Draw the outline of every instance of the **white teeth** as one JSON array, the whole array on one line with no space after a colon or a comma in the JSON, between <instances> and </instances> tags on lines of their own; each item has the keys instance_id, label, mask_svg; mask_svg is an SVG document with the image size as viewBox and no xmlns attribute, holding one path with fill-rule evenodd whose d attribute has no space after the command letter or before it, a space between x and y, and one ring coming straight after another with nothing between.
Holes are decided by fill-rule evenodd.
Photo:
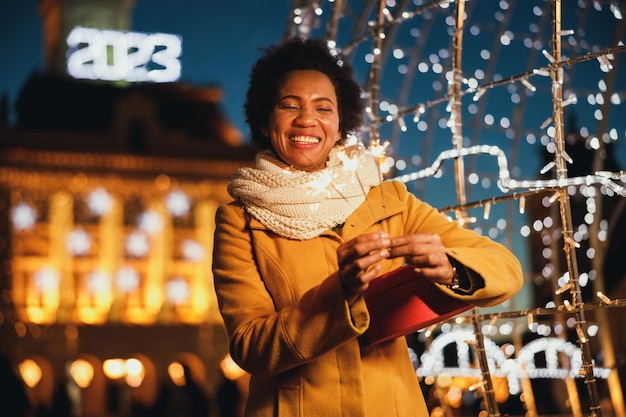
<instances>
[{"instance_id":1,"label":"white teeth","mask_svg":"<svg viewBox=\"0 0 626 417\"><path fill-rule=\"evenodd\" d=\"M319 139L315 137L311 136L305 136L297 135L299 136L294 136L289 139L293 142L310 144L319 142Z\"/></svg>"}]
</instances>

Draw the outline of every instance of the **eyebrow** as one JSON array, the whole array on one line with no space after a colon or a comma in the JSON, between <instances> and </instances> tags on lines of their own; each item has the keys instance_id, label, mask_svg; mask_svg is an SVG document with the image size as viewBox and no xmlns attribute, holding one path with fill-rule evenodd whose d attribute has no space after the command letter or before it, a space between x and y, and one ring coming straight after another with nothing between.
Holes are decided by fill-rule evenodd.
<instances>
[{"instance_id":1,"label":"eyebrow","mask_svg":"<svg viewBox=\"0 0 626 417\"><path fill-rule=\"evenodd\" d=\"M336 106L335 102L330 98L326 97L318 97L311 100L314 102L328 102ZM287 99L301 100L303 98L302 97L295 95L286 95L278 98L277 102Z\"/></svg>"}]
</instances>

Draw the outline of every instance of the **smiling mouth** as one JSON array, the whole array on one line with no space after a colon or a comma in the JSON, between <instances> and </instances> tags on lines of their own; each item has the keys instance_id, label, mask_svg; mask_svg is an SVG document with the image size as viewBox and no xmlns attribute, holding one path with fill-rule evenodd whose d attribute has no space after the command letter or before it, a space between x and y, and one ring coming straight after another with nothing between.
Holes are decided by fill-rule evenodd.
<instances>
[{"instance_id":1,"label":"smiling mouth","mask_svg":"<svg viewBox=\"0 0 626 417\"><path fill-rule=\"evenodd\" d=\"M295 143L310 144L316 144L320 142L319 138L313 136L309 136L297 135L298 136L294 136L290 137L290 141Z\"/></svg>"}]
</instances>

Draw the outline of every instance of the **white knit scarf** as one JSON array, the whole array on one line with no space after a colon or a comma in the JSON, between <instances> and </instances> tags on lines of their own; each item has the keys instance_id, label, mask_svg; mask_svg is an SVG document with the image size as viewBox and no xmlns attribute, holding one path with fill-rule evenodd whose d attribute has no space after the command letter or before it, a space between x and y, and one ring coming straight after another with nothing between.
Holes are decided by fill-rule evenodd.
<instances>
[{"instance_id":1,"label":"white knit scarf","mask_svg":"<svg viewBox=\"0 0 626 417\"><path fill-rule=\"evenodd\" d=\"M307 240L318 236L326 230L343 223L348 216L364 201L370 188L382 182L375 158L361 146L348 148L332 148L326 168L313 172L295 170L279 160L273 152L268 151L260 152L256 158L256 168L245 167L238 169L228 187L230 195L241 201L248 212L270 230L284 237L297 240Z\"/></svg>"}]
</instances>

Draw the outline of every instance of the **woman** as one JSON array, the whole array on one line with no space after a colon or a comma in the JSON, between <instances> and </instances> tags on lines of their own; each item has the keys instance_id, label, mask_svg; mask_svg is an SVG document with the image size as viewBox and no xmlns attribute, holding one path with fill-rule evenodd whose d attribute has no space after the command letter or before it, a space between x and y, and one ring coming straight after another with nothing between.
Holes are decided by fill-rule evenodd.
<instances>
[{"instance_id":1,"label":"woman","mask_svg":"<svg viewBox=\"0 0 626 417\"><path fill-rule=\"evenodd\" d=\"M441 284L442 291L480 307L497 304L512 296L523 285L519 261L503 246L461 227L411 195L400 181L380 181L375 159L361 149L343 148L343 142L361 123L360 89L352 77L352 69L321 40L293 39L267 49L252 69L244 110L253 140L259 147L255 168L240 168L229 185L229 191L236 201L220 207L217 213L213 270L219 305L230 340L230 352L234 360L252 375L245 416L335 416L358 417L427 416L428 412L410 360L404 336L378 345L368 345L363 338L369 324L369 316L363 293L372 279L405 264L412 265L419 276Z\"/></svg>"}]
</instances>

